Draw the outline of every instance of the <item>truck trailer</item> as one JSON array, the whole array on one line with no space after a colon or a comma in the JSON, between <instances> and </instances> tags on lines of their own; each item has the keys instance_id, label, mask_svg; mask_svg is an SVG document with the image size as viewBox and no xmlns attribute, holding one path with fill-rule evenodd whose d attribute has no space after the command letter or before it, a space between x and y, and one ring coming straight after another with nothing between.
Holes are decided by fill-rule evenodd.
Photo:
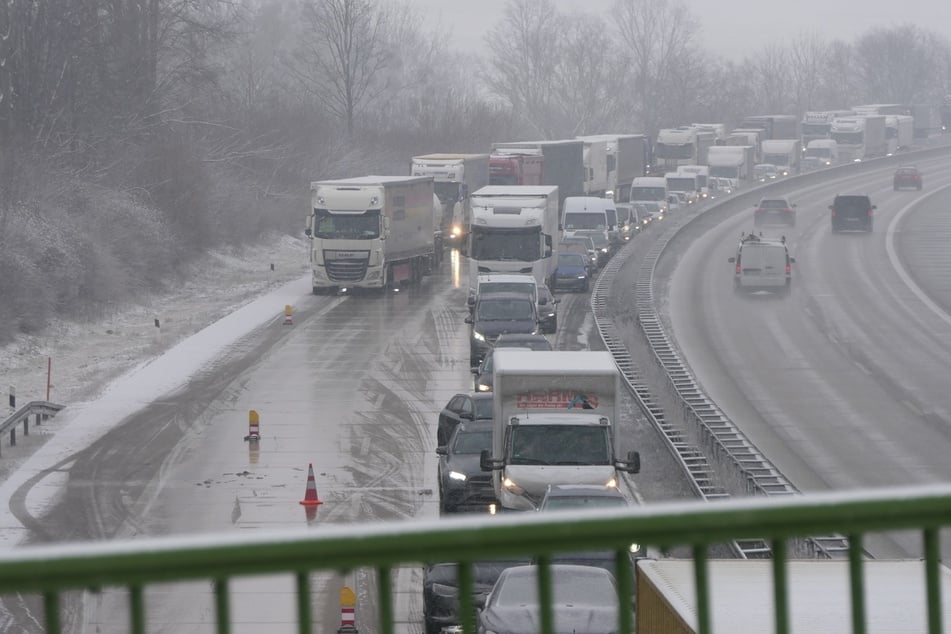
<instances>
[{"instance_id":1,"label":"truck trailer","mask_svg":"<svg viewBox=\"0 0 951 634\"><path fill-rule=\"evenodd\" d=\"M496 496L504 510L535 510L549 484L574 484L618 486L619 472L638 473L640 465L639 453L631 450L623 461L618 459L619 445L617 430L621 377L611 354L601 351L526 351L513 348L494 350L493 395L494 418L491 450L484 450L479 458L483 471L492 471Z\"/></svg>"},{"instance_id":2,"label":"truck trailer","mask_svg":"<svg viewBox=\"0 0 951 634\"><path fill-rule=\"evenodd\" d=\"M363 288L380 290L406 282L415 282L432 271L435 255L435 235L438 228L434 209L435 197L432 177L382 176L366 176L337 180L311 182L312 208L306 219L305 234L311 239L310 258L312 269L312 285L314 294L343 289Z\"/></svg>"},{"instance_id":3,"label":"truck trailer","mask_svg":"<svg viewBox=\"0 0 951 634\"><path fill-rule=\"evenodd\" d=\"M832 123L831 138L837 142L840 159L845 162L862 160L886 155L885 115L857 115L852 117L836 119Z\"/></svg>"},{"instance_id":4,"label":"truck trailer","mask_svg":"<svg viewBox=\"0 0 951 634\"><path fill-rule=\"evenodd\" d=\"M764 140L787 139L800 139L799 122L799 118L792 115L753 115L745 117L736 127L739 129L751 129L759 128L765 130L765 135Z\"/></svg>"},{"instance_id":5,"label":"truck trailer","mask_svg":"<svg viewBox=\"0 0 951 634\"><path fill-rule=\"evenodd\" d=\"M734 188L738 187L742 181L748 181L752 179L752 171L755 164L755 154L753 146L743 145L728 145L724 146L715 146L708 151L708 160L711 177L724 178L729 179Z\"/></svg>"},{"instance_id":6,"label":"truck trailer","mask_svg":"<svg viewBox=\"0 0 951 634\"><path fill-rule=\"evenodd\" d=\"M777 167L781 174L785 176L793 175L800 172L800 164L802 151L799 138L789 138L785 139L778 139L764 140L761 145L762 163L771 164Z\"/></svg>"},{"instance_id":7,"label":"truck trailer","mask_svg":"<svg viewBox=\"0 0 951 634\"><path fill-rule=\"evenodd\" d=\"M710 623L713 633L758 634L775 631L773 588L773 561L768 559L707 561L707 576L709 587ZM786 562L787 597L789 609L789 632L816 634L839 634L856 631L852 621L849 561L842 560L795 560ZM692 559L636 559L636 601L635 632L654 634L698 634L699 630L694 563ZM862 562L865 616L870 632L881 633L928 632L928 625L925 563L919 560L866 560ZM942 622L949 623L951 616L951 569L939 565Z\"/></svg>"},{"instance_id":8,"label":"truck trailer","mask_svg":"<svg viewBox=\"0 0 951 634\"><path fill-rule=\"evenodd\" d=\"M434 180L434 188L441 205L440 226L442 235L447 238L452 245L457 246L463 243L465 239L464 231L469 225L471 216L470 197L471 193L489 184L489 154L452 154L445 153L416 156L411 159L411 176L432 176Z\"/></svg>"},{"instance_id":9,"label":"truck trailer","mask_svg":"<svg viewBox=\"0 0 951 634\"><path fill-rule=\"evenodd\" d=\"M629 202L630 186L634 179L644 175L648 165L649 145L647 138L643 135L637 134L603 134L577 137L585 142L602 140L606 143L607 159L607 187L604 195L612 198L617 202Z\"/></svg>"},{"instance_id":10,"label":"truck trailer","mask_svg":"<svg viewBox=\"0 0 951 634\"><path fill-rule=\"evenodd\" d=\"M557 186L561 202L568 196L584 196L585 179L584 156L584 144L582 140L573 139L569 140L505 142L491 144L493 155L521 154L527 151L540 154L544 160L542 176L542 185Z\"/></svg>"},{"instance_id":11,"label":"truck trailer","mask_svg":"<svg viewBox=\"0 0 951 634\"><path fill-rule=\"evenodd\" d=\"M539 151L531 150L527 150L523 152L507 151L502 154L490 154L489 165L490 172L489 185L508 186L514 185L527 186L535 186L542 185L543 176L544 158Z\"/></svg>"}]
</instances>

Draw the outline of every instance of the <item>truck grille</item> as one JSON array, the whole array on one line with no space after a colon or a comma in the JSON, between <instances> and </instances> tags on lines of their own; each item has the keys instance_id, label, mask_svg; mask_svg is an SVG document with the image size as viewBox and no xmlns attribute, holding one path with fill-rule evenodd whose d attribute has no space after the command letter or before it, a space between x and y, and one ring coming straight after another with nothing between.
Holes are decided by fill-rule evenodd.
<instances>
[{"instance_id":1,"label":"truck grille","mask_svg":"<svg viewBox=\"0 0 951 634\"><path fill-rule=\"evenodd\" d=\"M329 279L335 282L355 282L363 280L366 274L369 256L369 252L340 252L327 250L324 254L325 266Z\"/></svg>"}]
</instances>

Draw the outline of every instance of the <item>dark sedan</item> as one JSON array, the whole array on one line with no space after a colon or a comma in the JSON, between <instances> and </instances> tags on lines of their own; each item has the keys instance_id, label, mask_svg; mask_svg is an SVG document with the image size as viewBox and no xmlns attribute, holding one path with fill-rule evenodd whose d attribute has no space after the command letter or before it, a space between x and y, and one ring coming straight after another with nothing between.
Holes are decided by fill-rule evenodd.
<instances>
[{"instance_id":1,"label":"dark sedan","mask_svg":"<svg viewBox=\"0 0 951 634\"><path fill-rule=\"evenodd\" d=\"M439 456L438 473L440 507L441 513L450 513L462 510L480 510L488 512L490 504L496 503L491 472L482 471L480 465L480 455L483 450L492 449L492 421L474 421L460 424L455 430L446 446L437 448L436 452Z\"/></svg>"},{"instance_id":2,"label":"dark sedan","mask_svg":"<svg viewBox=\"0 0 951 634\"><path fill-rule=\"evenodd\" d=\"M437 436L437 446L445 446L459 422L477 420L491 420L493 415L492 411L493 403L491 394L465 393L459 393L452 397L440 413L438 421Z\"/></svg>"},{"instance_id":3,"label":"dark sedan","mask_svg":"<svg viewBox=\"0 0 951 634\"><path fill-rule=\"evenodd\" d=\"M574 290L585 292L589 289L590 277L588 265L584 257L577 253L560 253L554 277L553 286L554 290Z\"/></svg>"},{"instance_id":4,"label":"dark sedan","mask_svg":"<svg viewBox=\"0 0 951 634\"><path fill-rule=\"evenodd\" d=\"M557 332L557 305L561 302L553 296L547 286L538 286L539 302L539 328L541 333L546 334L553 334Z\"/></svg>"},{"instance_id":5,"label":"dark sedan","mask_svg":"<svg viewBox=\"0 0 951 634\"><path fill-rule=\"evenodd\" d=\"M442 628L460 625L459 610L457 565L452 563L436 563L425 567L423 579L423 608L426 634L440 634ZM472 567L474 600L480 603L492 588L502 571L509 567L527 564L529 559L509 560L475 562Z\"/></svg>"}]
</instances>

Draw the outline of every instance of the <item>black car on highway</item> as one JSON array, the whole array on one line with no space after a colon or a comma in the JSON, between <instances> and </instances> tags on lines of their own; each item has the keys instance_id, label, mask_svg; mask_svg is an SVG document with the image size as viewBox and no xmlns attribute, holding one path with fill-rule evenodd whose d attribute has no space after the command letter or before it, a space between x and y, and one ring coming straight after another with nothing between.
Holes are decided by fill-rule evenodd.
<instances>
[{"instance_id":1,"label":"black car on highway","mask_svg":"<svg viewBox=\"0 0 951 634\"><path fill-rule=\"evenodd\" d=\"M477 420L491 420L493 416L493 405L492 394L468 393L460 393L453 395L439 414L437 432L437 445L442 446L446 445L457 425L461 422Z\"/></svg>"},{"instance_id":2,"label":"black car on highway","mask_svg":"<svg viewBox=\"0 0 951 634\"><path fill-rule=\"evenodd\" d=\"M489 505L496 503L491 472L482 471L480 465L480 455L483 450L490 450L492 445L492 421L482 421L464 422L457 426L446 446L437 448L440 509L443 514L467 510L489 512Z\"/></svg>"}]
</instances>

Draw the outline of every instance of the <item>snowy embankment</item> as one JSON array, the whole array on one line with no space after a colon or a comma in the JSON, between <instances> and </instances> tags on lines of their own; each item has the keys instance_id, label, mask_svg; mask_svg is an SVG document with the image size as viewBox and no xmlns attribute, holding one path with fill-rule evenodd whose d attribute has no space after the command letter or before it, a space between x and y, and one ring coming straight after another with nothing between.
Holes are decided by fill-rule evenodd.
<instances>
[{"instance_id":1,"label":"snowy embankment","mask_svg":"<svg viewBox=\"0 0 951 634\"><path fill-rule=\"evenodd\" d=\"M191 279L173 292L150 298L148 304L115 309L101 321L83 324L60 322L50 324L37 335L21 336L0 351L0 386L16 388L17 404L46 399L48 358L53 361L50 400L68 406L57 417L32 430L28 439L18 435L17 447L3 446L0 461L0 543L17 543L23 530L5 505L17 488L46 469L98 439L133 412L185 384L189 378L215 359L224 349L258 326L282 318L284 305L292 305L311 292L305 241L285 237L235 253L211 253L196 264ZM50 478L46 486L34 486L27 503L38 514L55 498L63 478ZM8 414L4 406L0 420Z\"/></svg>"}]
</instances>

